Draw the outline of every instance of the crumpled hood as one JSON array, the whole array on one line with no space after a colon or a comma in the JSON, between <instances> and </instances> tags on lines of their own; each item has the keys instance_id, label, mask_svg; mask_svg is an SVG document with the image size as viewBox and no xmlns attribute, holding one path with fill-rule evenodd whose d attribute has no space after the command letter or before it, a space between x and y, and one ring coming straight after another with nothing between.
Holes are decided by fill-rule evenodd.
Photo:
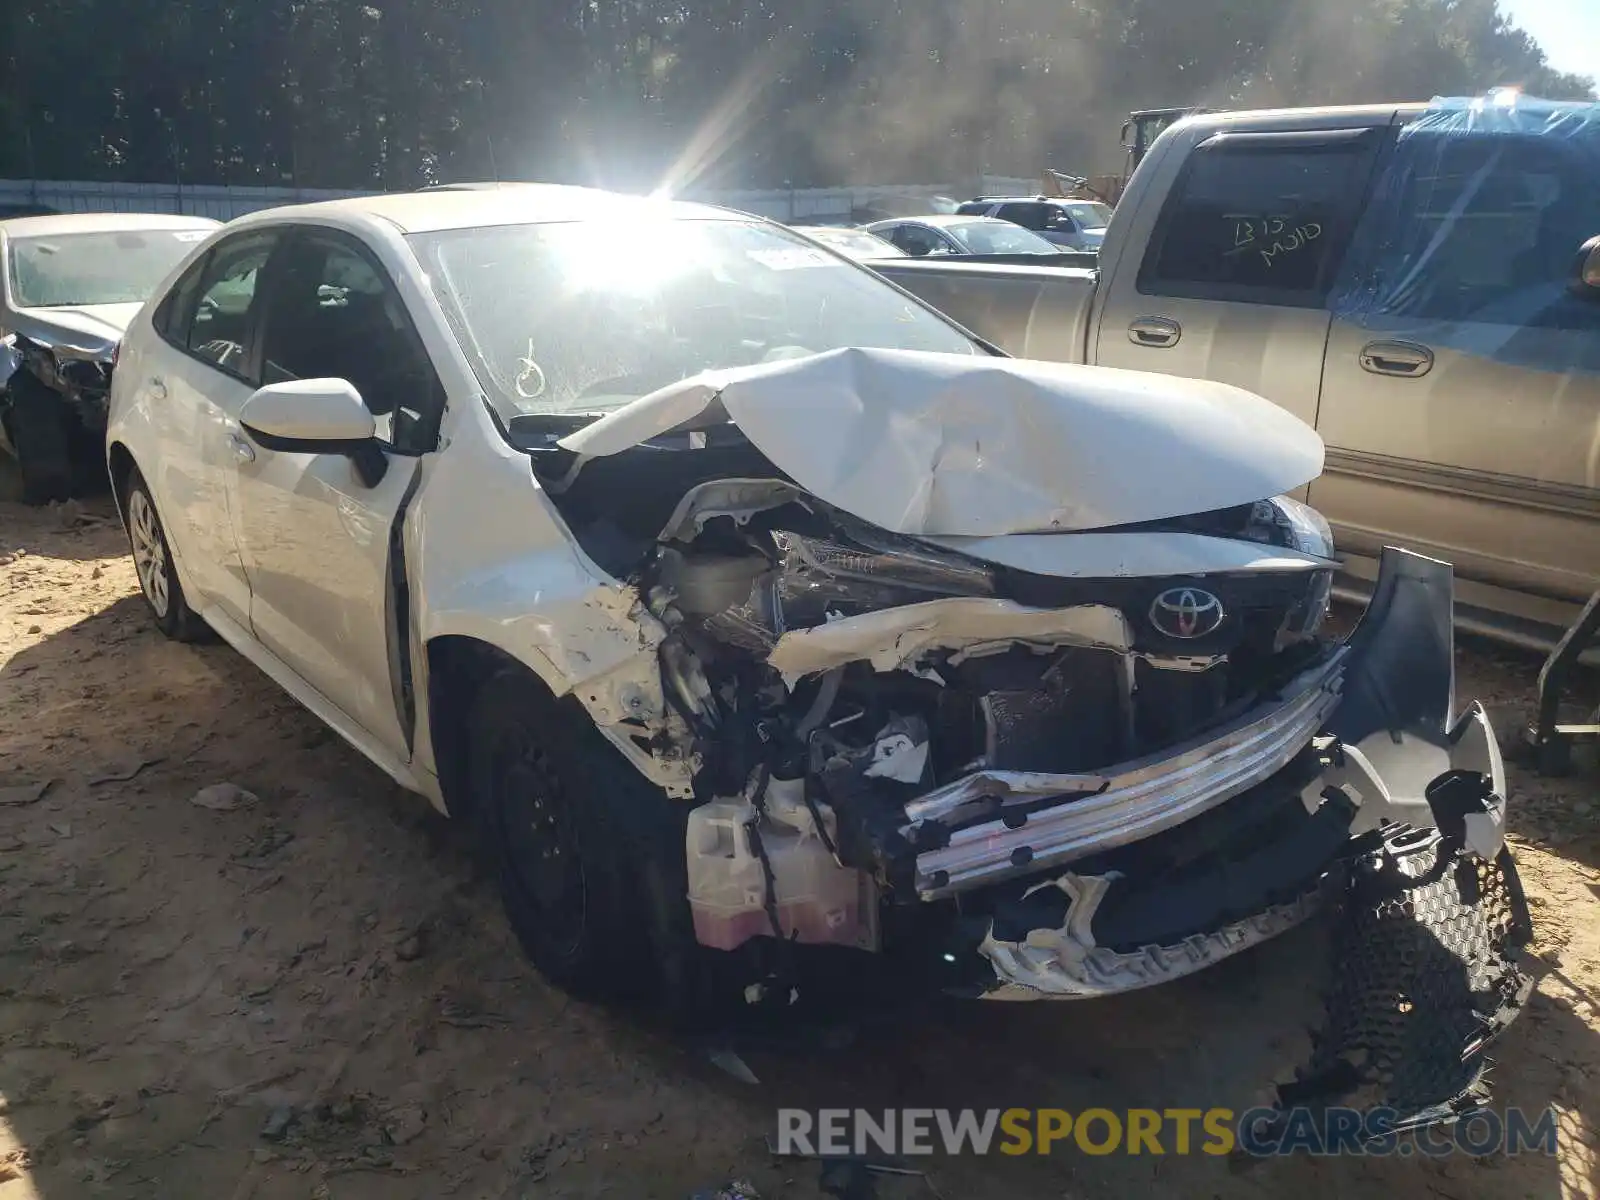
<instances>
[{"instance_id":1,"label":"crumpled hood","mask_svg":"<svg viewBox=\"0 0 1600 1200\"><path fill-rule=\"evenodd\" d=\"M1324 451L1320 437L1299 419L1257 395L1220 383L1140 372L1001 358L850 348L803 358L703 374L649 394L560 441L560 446L585 457L613 455L707 414L716 403L766 457L812 495L884 529L901 534L988 537L1015 533L1088 530L1179 516L1242 504L1290 491L1321 474Z\"/></svg>"},{"instance_id":2,"label":"crumpled hood","mask_svg":"<svg viewBox=\"0 0 1600 1200\"><path fill-rule=\"evenodd\" d=\"M108 348L119 341L142 307L142 302L24 309L16 314L17 331L39 342L52 345L68 345L86 349Z\"/></svg>"}]
</instances>

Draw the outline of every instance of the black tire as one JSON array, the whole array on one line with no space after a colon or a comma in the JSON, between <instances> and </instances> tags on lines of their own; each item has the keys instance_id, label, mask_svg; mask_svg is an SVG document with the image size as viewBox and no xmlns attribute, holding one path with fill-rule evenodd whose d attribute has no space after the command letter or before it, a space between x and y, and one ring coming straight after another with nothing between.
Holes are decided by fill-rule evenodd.
<instances>
[{"instance_id":1,"label":"black tire","mask_svg":"<svg viewBox=\"0 0 1600 1200\"><path fill-rule=\"evenodd\" d=\"M510 924L533 965L551 982L580 997L650 1009L679 1029L706 1017L710 1009L702 1001L716 972L712 954L695 943L688 904L684 843L688 802L672 800L644 779L598 731L579 707L554 701L535 677L514 668L494 677L478 691L471 715L467 769L477 836L496 877Z\"/></svg>"},{"instance_id":2,"label":"black tire","mask_svg":"<svg viewBox=\"0 0 1600 1200\"><path fill-rule=\"evenodd\" d=\"M10 406L9 421L11 439L19 461L24 504L39 505L65 500L72 495L74 477L70 433L62 399L25 370L18 370L9 381Z\"/></svg>"},{"instance_id":3,"label":"black tire","mask_svg":"<svg viewBox=\"0 0 1600 1200\"><path fill-rule=\"evenodd\" d=\"M134 468L130 473L121 499L125 525L129 536L131 553L143 595L158 629L169 638L182 642L206 641L210 635L209 627L189 607L175 569L171 552L155 503L141 474Z\"/></svg>"}]
</instances>

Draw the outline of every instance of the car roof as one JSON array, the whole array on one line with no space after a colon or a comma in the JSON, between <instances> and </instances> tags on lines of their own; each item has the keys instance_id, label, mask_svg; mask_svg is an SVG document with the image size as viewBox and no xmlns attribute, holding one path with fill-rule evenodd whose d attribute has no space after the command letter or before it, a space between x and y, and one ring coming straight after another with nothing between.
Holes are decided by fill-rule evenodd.
<instances>
[{"instance_id":1,"label":"car roof","mask_svg":"<svg viewBox=\"0 0 1600 1200\"><path fill-rule=\"evenodd\" d=\"M617 221L646 215L680 219L749 220L749 215L710 206L629 195L576 186L526 183L522 184L462 187L458 185L414 192L363 196L263 210L238 219L237 225L284 221L314 221L327 218L363 223L386 222L406 234L507 225L573 222L599 219Z\"/></svg>"},{"instance_id":2,"label":"car roof","mask_svg":"<svg viewBox=\"0 0 1600 1200\"><path fill-rule=\"evenodd\" d=\"M12 237L55 236L77 233L103 233L175 230L212 229L221 223L206 217L153 213L125 213L104 212L48 215L0 220L0 232Z\"/></svg>"},{"instance_id":3,"label":"car roof","mask_svg":"<svg viewBox=\"0 0 1600 1200\"><path fill-rule=\"evenodd\" d=\"M880 225L918 223L944 228L960 225L986 224L991 225L1002 225L1014 228L1013 223L984 215L970 214L927 214L913 217L893 218L873 224Z\"/></svg>"}]
</instances>

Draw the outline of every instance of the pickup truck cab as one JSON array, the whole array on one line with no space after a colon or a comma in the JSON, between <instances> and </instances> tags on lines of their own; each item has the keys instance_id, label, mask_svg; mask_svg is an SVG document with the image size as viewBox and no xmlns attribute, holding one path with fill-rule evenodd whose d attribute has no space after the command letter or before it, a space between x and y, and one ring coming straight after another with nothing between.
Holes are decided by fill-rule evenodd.
<instances>
[{"instance_id":1,"label":"pickup truck cab","mask_svg":"<svg viewBox=\"0 0 1600 1200\"><path fill-rule=\"evenodd\" d=\"M1105 236L1097 270L970 265L950 261L885 263L881 272L1011 354L1216 380L1263 395L1315 427L1327 445L1326 470L1302 495L1330 519L1346 566L1340 591L1361 595L1384 545L1399 545L1455 564L1458 625L1526 645L1548 647L1600 583L1600 295L1594 285L1593 237L1600 232L1600 104L1557 104L1494 93L1479 100L1196 115L1162 133L1132 178Z\"/></svg>"}]
</instances>

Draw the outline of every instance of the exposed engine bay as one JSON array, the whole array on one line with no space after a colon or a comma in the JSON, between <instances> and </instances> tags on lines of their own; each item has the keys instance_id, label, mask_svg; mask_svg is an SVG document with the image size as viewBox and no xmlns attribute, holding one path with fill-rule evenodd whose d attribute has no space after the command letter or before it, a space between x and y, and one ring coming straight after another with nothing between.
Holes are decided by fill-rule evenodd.
<instances>
[{"instance_id":1,"label":"exposed engine bay","mask_svg":"<svg viewBox=\"0 0 1600 1200\"><path fill-rule=\"evenodd\" d=\"M1352 877L1350 863L1384 860L1396 830L1426 830L1439 872L1493 871L1495 896L1520 896L1503 842L1505 783L1499 753L1481 706L1454 712L1450 567L1391 550L1367 618L1348 640L1323 636L1335 562L1328 528L1313 511L1282 495L1177 515L1043 533L1007 532L997 508L950 536L927 529L937 505L908 505L916 473L878 509L910 514L892 531L840 501L857 479L821 495L804 460L792 465L739 419L737 393L719 387L713 420L683 404L631 442L567 414L514 426L549 497L589 556L632 590L662 632L655 649L664 712L619 721L609 734L643 766L659 758L686 766L688 896L698 941L716 950L825 944L903 956L944 990L1001 999L1088 998L1156 984L1205 968L1344 902L1328 881ZM1513 958L1528 926L1523 909L1451 949L1503 1002L1458 1001L1456 1012L1514 1012L1525 993ZM1358 1003L1379 1007L1417 960L1397 957ZM1033 513L1051 502L1043 472L1017 504ZM944 426L930 474L961 461ZM1460 913L1479 902L1459 892Z\"/></svg>"}]
</instances>

